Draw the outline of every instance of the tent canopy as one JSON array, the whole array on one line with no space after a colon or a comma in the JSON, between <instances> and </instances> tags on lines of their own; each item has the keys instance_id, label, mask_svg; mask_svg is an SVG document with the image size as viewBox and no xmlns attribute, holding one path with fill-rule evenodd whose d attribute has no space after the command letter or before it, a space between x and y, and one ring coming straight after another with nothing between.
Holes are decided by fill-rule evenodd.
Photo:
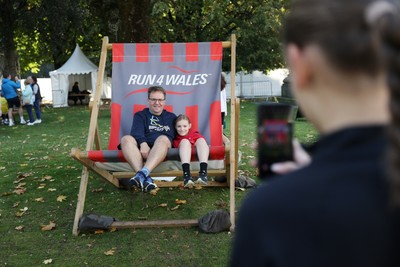
<instances>
[{"instance_id":1,"label":"tent canopy","mask_svg":"<svg viewBox=\"0 0 400 267\"><path fill-rule=\"evenodd\" d=\"M75 81L78 81L80 86L80 90L88 90L94 92L96 84L98 69L98 67L91 62L83 53L77 44L74 52L64 65L58 69L50 72L50 74L52 85L52 91L53 107L64 107L68 106L68 92L71 91L72 86ZM103 97L110 98L111 94L106 86L103 90Z\"/></svg>"},{"instance_id":2,"label":"tent canopy","mask_svg":"<svg viewBox=\"0 0 400 267\"><path fill-rule=\"evenodd\" d=\"M83 53L78 45L76 45L74 52L64 65L58 69L53 72L55 72L59 74L87 74L92 72L95 71L97 72L98 67L91 62Z\"/></svg>"}]
</instances>

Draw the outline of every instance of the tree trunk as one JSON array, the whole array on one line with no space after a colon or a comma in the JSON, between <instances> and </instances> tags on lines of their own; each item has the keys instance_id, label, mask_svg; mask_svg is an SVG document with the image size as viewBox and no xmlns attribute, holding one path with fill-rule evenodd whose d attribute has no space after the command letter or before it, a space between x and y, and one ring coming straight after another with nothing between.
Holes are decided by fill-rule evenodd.
<instances>
[{"instance_id":1,"label":"tree trunk","mask_svg":"<svg viewBox=\"0 0 400 267\"><path fill-rule=\"evenodd\" d=\"M15 21L16 15L13 6L13 1L5 1L1 4L0 13L2 27L0 27L0 36L2 36L2 48L4 52L4 70L7 70L10 74L15 75L19 74L20 70L19 67L19 63L18 54L16 50L16 45L14 39L14 33Z\"/></svg>"},{"instance_id":2,"label":"tree trunk","mask_svg":"<svg viewBox=\"0 0 400 267\"><path fill-rule=\"evenodd\" d=\"M118 38L117 42L123 42L127 43L134 42L140 43L141 42L149 42L149 21L152 4L150 0L136 0L132 1L128 0L117 0L118 7L120 16L120 21L118 28Z\"/></svg>"}]
</instances>

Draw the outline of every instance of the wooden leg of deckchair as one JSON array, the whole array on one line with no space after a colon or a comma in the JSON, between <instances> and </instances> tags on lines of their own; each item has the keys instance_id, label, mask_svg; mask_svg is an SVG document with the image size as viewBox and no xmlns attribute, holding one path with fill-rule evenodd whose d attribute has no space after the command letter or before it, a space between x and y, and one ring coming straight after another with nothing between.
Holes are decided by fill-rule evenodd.
<instances>
[{"instance_id":1,"label":"wooden leg of deckchair","mask_svg":"<svg viewBox=\"0 0 400 267\"><path fill-rule=\"evenodd\" d=\"M73 227L73 236L77 236L79 232L78 225L79 225L79 221L83 213L86 194L88 182L88 170L85 166L84 168L83 166L82 173L78 198L75 215Z\"/></svg>"},{"instance_id":2,"label":"wooden leg of deckchair","mask_svg":"<svg viewBox=\"0 0 400 267\"><path fill-rule=\"evenodd\" d=\"M238 171L238 137L239 139L238 132L239 113L240 107L240 100L238 99L237 98L234 104L235 111L234 112L235 119L234 120L234 140L231 141L234 143L233 148L233 153L231 152L234 156L233 166L230 166L230 168L231 178L229 182L230 186L230 216L231 224L230 231L233 232L235 231L235 180L237 179ZM232 145L231 148L232 150Z\"/></svg>"},{"instance_id":3,"label":"wooden leg of deckchair","mask_svg":"<svg viewBox=\"0 0 400 267\"><path fill-rule=\"evenodd\" d=\"M198 220L196 219L188 219L184 220L180 219L182 220L168 220L146 221L124 221L126 222L117 221L112 223L109 228L111 229L114 228L119 229L140 228L149 228L170 227L189 227L198 226Z\"/></svg>"}]
</instances>

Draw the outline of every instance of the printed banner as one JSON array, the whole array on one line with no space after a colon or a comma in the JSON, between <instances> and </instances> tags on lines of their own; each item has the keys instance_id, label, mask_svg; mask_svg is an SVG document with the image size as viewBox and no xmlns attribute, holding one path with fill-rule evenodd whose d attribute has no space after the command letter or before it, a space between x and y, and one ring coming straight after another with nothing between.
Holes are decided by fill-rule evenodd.
<instances>
[{"instance_id":1,"label":"printed banner","mask_svg":"<svg viewBox=\"0 0 400 267\"><path fill-rule=\"evenodd\" d=\"M113 44L112 67L112 100L111 129L109 149L116 149L122 136L130 133L134 113L148 106L147 88L151 86L162 86L167 92L165 108L177 115L182 114L188 115L191 120L193 129L198 129L212 146L222 146L222 135L220 101L220 86L222 55L222 42L211 42L209 43L172 43L150 44Z\"/></svg>"}]
</instances>

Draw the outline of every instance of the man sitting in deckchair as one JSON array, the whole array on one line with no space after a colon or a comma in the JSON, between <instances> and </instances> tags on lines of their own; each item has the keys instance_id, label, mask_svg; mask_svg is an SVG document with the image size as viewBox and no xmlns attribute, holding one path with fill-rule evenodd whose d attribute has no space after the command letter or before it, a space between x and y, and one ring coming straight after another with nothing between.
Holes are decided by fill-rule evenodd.
<instances>
[{"instance_id":1,"label":"man sitting in deckchair","mask_svg":"<svg viewBox=\"0 0 400 267\"><path fill-rule=\"evenodd\" d=\"M160 163L164 160L175 136L174 123L176 116L175 114L164 110L166 96L166 92L161 86L153 86L148 88L148 107L134 114L132 126L130 135L126 135L122 137L120 146L123 154L128 163L137 172L129 181L129 187L136 187L140 189L144 192L149 192L157 187L153 182L150 176L151 171Z\"/></svg>"}]
</instances>

